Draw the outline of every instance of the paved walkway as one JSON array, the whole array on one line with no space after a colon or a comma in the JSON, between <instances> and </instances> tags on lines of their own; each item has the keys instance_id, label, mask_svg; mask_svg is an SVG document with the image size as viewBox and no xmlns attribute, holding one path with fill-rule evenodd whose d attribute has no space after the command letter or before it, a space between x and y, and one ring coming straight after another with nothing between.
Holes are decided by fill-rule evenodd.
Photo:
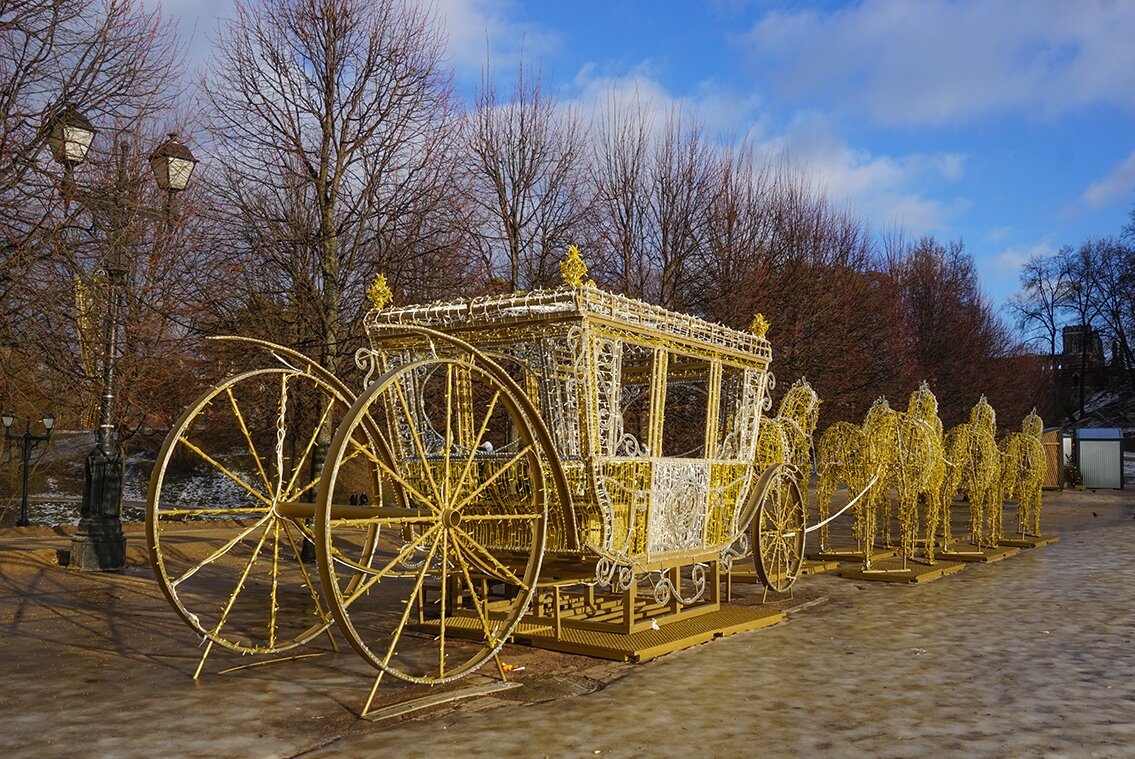
<instances>
[{"instance_id":1,"label":"paved walkway","mask_svg":"<svg viewBox=\"0 0 1135 759\"><path fill-rule=\"evenodd\" d=\"M88 575L49 565L53 537L29 539L16 530L0 530L0 757L344 756L796 756L905 757L919 754L988 757L1131 757L1135 748L1135 498L1129 492L1046 495L1046 525L1063 536L1060 542L996 564L978 566L921 587L879 585L820 576L800 580L807 595L828 598L772 628L727 638L642 665L620 665L506 650L510 662L544 667L523 672L524 687L446 708L422 719L391 724L355 718L371 677L354 654L346 651L215 675L223 667L253 662L225 652L214 653L201 680L191 680L199 654L191 634L166 605L144 566L119 575Z\"/></svg>"}]
</instances>

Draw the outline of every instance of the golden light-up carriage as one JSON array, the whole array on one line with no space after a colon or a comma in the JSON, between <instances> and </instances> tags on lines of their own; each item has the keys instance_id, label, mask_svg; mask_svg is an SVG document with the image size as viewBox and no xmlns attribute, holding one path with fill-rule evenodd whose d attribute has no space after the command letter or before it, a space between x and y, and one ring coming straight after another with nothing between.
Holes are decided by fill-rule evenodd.
<instances>
[{"instance_id":1,"label":"golden light-up carriage","mask_svg":"<svg viewBox=\"0 0 1135 759\"><path fill-rule=\"evenodd\" d=\"M402 308L377 307L366 318L371 345L355 357L367 377L357 395L306 357L277 346L245 340L272 358L272 365L227 379L189 408L167 438L152 478L147 526L154 570L174 608L209 642L241 652L275 652L310 640L335 622L349 643L381 672L416 683L444 683L477 669L526 626L576 624L600 629L613 615L626 633L658 624L657 609L679 612L719 602L719 576L734 560L752 553L759 578L781 592L795 581L803 561L806 511L794 467L777 462L759 472L755 462L761 414L769 408L771 348L763 333L741 332L602 291L578 277L563 289ZM623 594L622 610L604 609L603 592ZM315 560L305 560L304 542L314 542Z\"/></svg>"}]
</instances>

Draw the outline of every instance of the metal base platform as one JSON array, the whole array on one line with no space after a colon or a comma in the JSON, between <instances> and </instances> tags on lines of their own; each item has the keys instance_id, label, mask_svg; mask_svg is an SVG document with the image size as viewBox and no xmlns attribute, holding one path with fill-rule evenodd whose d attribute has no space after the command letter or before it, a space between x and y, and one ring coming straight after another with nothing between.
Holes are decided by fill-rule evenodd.
<instances>
[{"instance_id":1,"label":"metal base platform","mask_svg":"<svg viewBox=\"0 0 1135 759\"><path fill-rule=\"evenodd\" d=\"M554 626L521 622L509 642L543 649L616 661L644 662L671 652L701 644L717 638L770 626L786 619L786 612L774 609L723 604L718 610L663 622L656 627L631 633L585 629L567 624L563 625L557 637ZM471 617L454 617L447 622L447 634L479 640L482 635L480 621ZM429 632L432 627L428 622L417 627Z\"/></svg>"},{"instance_id":2,"label":"metal base platform","mask_svg":"<svg viewBox=\"0 0 1135 759\"><path fill-rule=\"evenodd\" d=\"M913 560L907 561L905 569L901 558L889 558L879 561L873 561L870 570L860 567L841 569L835 572L838 576L850 579L884 582L914 584L928 582L960 571L966 567L964 562L939 561L934 564L927 564Z\"/></svg>"},{"instance_id":3,"label":"metal base platform","mask_svg":"<svg viewBox=\"0 0 1135 759\"><path fill-rule=\"evenodd\" d=\"M1043 535L1037 536L1018 533L999 541L999 545L1025 549L1041 547L1055 543L1060 539L1058 535Z\"/></svg>"},{"instance_id":4,"label":"metal base platform","mask_svg":"<svg viewBox=\"0 0 1135 759\"><path fill-rule=\"evenodd\" d=\"M808 554L808 559L815 561L832 561L841 563L848 562L863 563L865 559L865 551L850 549L838 549L834 548L826 551L812 553ZM872 563L889 559L898 556L899 548L883 548L877 547L870 552L870 559Z\"/></svg>"},{"instance_id":5,"label":"metal base platform","mask_svg":"<svg viewBox=\"0 0 1135 759\"><path fill-rule=\"evenodd\" d=\"M803 562L799 576L805 576L819 574L835 570L839 566L839 562L835 560L809 559ZM729 581L737 583L759 583L760 581L752 567L748 566L742 568L736 568L727 574Z\"/></svg>"},{"instance_id":6,"label":"metal base platform","mask_svg":"<svg viewBox=\"0 0 1135 759\"><path fill-rule=\"evenodd\" d=\"M947 547L943 547L936 553L939 558L950 561L989 563L999 561L1017 555L1022 548L1003 544L994 547L986 546L977 546L971 543L956 542Z\"/></svg>"},{"instance_id":7,"label":"metal base platform","mask_svg":"<svg viewBox=\"0 0 1135 759\"><path fill-rule=\"evenodd\" d=\"M513 641L543 649L583 655L610 660L640 662L707 642L717 638L773 625L783 620L786 615L781 611L759 607L750 607L722 604L719 610L663 623L654 628L628 634L582 629L568 625L563 625L558 639L551 625L542 627L522 625L513 636Z\"/></svg>"}]
</instances>

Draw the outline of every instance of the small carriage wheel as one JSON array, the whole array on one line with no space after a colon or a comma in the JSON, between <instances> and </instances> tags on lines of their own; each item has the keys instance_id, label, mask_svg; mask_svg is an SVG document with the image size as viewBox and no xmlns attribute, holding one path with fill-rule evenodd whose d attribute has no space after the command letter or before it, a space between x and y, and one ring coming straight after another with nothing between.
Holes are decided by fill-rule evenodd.
<instances>
[{"instance_id":1,"label":"small carriage wheel","mask_svg":"<svg viewBox=\"0 0 1135 759\"><path fill-rule=\"evenodd\" d=\"M159 453L151 479L146 516L147 539L152 567L163 593L183 620L201 635L226 648L244 653L265 653L286 650L311 639L329 626L332 616L319 595L316 570L304 561L304 542L313 539L307 521L313 516L318 472L312 462L320 436L329 437L332 423L348 409L354 397L343 385L308 359L282 347L247 341L271 349L280 365L245 372L219 383L192 403L169 432Z\"/></svg>"},{"instance_id":2,"label":"small carriage wheel","mask_svg":"<svg viewBox=\"0 0 1135 759\"><path fill-rule=\"evenodd\" d=\"M751 525L756 574L765 586L778 592L785 592L796 582L803 564L806 529L806 507L795 475L795 466L778 464L766 471L758 483L755 496L759 499Z\"/></svg>"},{"instance_id":3,"label":"small carriage wheel","mask_svg":"<svg viewBox=\"0 0 1135 759\"><path fill-rule=\"evenodd\" d=\"M556 467L551 441L530 402L499 366L471 347L432 332L431 339L453 342L460 349L456 355L430 357L391 369L363 392L337 429L318 488L316 540L323 591L340 630L358 653L378 670L415 683L442 684L472 672L498 653L518 624L533 597L544 550L550 492L562 493L558 478L543 469ZM375 552L364 566L348 560L367 531L378 533ZM366 482L372 483L367 506L350 497Z\"/></svg>"}]
</instances>

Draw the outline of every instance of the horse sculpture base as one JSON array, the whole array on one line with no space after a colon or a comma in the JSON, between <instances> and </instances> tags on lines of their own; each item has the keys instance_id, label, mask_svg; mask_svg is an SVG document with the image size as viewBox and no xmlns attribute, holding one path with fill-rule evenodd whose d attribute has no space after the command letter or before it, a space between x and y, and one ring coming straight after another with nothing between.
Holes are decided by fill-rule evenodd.
<instances>
[{"instance_id":1,"label":"horse sculpture base","mask_svg":"<svg viewBox=\"0 0 1135 759\"><path fill-rule=\"evenodd\" d=\"M962 570L965 566L963 562L940 561L933 564L928 564L915 560L909 560L904 563L901 558L891 558L872 563L871 569L857 568L840 569L836 574L848 579L897 583L915 584L929 582Z\"/></svg>"},{"instance_id":2,"label":"horse sculpture base","mask_svg":"<svg viewBox=\"0 0 1135 759\"><path fill-rule=\"evenodd\" d=\"M1021 551L1020 547L1009 546L1002 542L997 546L977 546L971 543L956 542L942 548L938 553L939 557L952 561L987 563L999 561L1016 555Z\"/></svg>"},{"instance_id":3,"label":"horse sculpture base","mask_svg":"<svg viewBox=\"0 0 1135 759\"><path fill-rule=\"evenodd\" d=\"M999 540L999 545L1025 549L1042 547L1056 542L1060 539L1058 535L1044 535L1014 534L1010 537Z\"/></svg>"}]
</instances>

